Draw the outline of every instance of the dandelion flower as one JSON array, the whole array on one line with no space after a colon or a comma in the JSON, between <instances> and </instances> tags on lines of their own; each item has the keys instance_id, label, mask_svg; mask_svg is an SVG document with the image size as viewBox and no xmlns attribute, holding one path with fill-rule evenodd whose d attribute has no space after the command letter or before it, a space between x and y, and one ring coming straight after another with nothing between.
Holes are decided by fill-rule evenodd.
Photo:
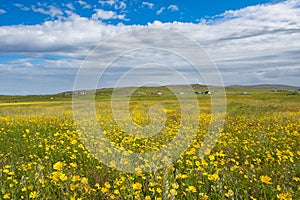
<instances>
[{"instance_id":1,"label":"dandelion flower","mask_svg":"<svg viewBox=\"0 0 300 200\"><path fill-rule=\"evenodd\" d=\"M34 191L30 193L29 198L34 199L38 197L38 195L36 191Z\"/></svg>"},{"instance_id":2,"label":"dandelion flower","mask_svg":"<svg viewBox=\"0 0 300 200\"><path fill-rule=\"evenodd\" d=\"M60 162L55 163L53 166L54 169L60 171L61 171L64 165L64 163L59 161Z\"/></svg>"},{"instance_id":3,"label":"dandelion flower","mask_svg":"<svg viewBox=\"0 0 300 200\"><path fill-rule=\"evenodd\" d=\"M136 184L135 182L132 186L133 189L138 190L142 188L142 184L137 182Z\"/></svg>"},{"instance_id":4,"label":"dandelion flower","mask_svg":"<svg viewBox=\"0 0 300 200\"><path fill-rule=\"evenodd\" d=\"M267 176L262 175L264 176L260 176L261 183L262 182L266 184L273 184L269 181L271 181L271 178L270 177L266 175Z\"/></svg>"}]
</instances>

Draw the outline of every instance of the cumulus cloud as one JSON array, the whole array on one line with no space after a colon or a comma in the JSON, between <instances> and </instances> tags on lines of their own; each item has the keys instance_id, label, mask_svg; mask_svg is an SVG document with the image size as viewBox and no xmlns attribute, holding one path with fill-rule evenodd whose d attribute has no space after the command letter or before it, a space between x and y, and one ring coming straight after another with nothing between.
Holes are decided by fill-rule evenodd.
<instances>
[{"instance_id":1,"label":"cumulus cloud","mask_svg":"<svg viewBox=\"0 0 300 200\"><path fill-rule=\"evenodd\" d=\"M22 4L13 4L14 6L19 8L24 11L28 11L31 9L29 7L25 6Z\"/></svg>"},{"instance_id":2,"label":"cumulus cloud","mask_svg":"<svg viewBox=\"0 0 300 200\"><path fill-rule=\"evenodd\" d=\"M96 13L92 15L92 19L96 20L99 19L104 20L115 19L126 20L124 14L120 15L113 11L106 11L102 9L95 9Z\"/></svg>"},{"instance_id":3,"label":"cumulus cloud","mask_svg":"<svg viewBox=\"0 0 300 200\"><path fill-rule=\"evenodd\" d=\"M0 14L2 14L6 13L6 10L2 9L0 9Z\"/></svg>"},{"instance_id":4,"label":"cumulus cloud","mask_svg":"<svg viewBox=\"0 0 300 200\"><path fill-rule=\"evenodd\" d=\"M108 5L112 6L116 4L117 2L117 0L99 0L98 2L103 6L104 5Z\"/></svg>"},{"instance_id":5,"label":"cumulus cloud","mask_svg":"<svg viewBox=\"0 0 300 200\"><path fill-rule=\"evenodd\" d=\"M90 9L92 6L86 2L82 0L78 0L77 3L79 3L82 7L82 8L86 9Z\"/></svg>"},{"instance_id":6,"label":"cumulus cloud","mask_svg":"<svg viewBox=\"0 0 300 200\"><path fill-rule=\"evenodd\" d=\"M51 16L52 18L63 15L63 11L59 8L53 5L50 5L45 7L39 7L33 6L31 7L32 11L43 14Z\"/></svg>"},{"instance_id":7,"label":"cumulus cloud","mask_svg":"<svg viewBox=\"0 0 300 200\"><path fill-rule=\"evenodd\" d=\"M164 7L162 7L158 10L157 10L156 14L158 15L162 13L166 8Z\"/></svg>"},{"instance_id":8,"label":"cumulus cloud","mask_svg":"<svg viewBox=\"0 0 300 200\"><path fill-rule=\"evenodd\" d=\"M174 11L178 11L179 9L177 5L170 5L168 8L169 10Z\"/></svg>"},{"instance_id":9,"label":"cumulus cloud","mask_svg":"<svg viewBox=\"0 0 300 200\"><path fill-rule=\"evenodd\" d=\"M219 16L217 20L197 24L176 22L166 23L156 21L145 26L135 25L107 25L95 19L123 19L116 13L99 9L91 18L85 18L73 13L66 18L54 21L49 21L39 25L24 26L24 25L0 27L0 54L18 54L41 57L46 54L53 54L69 57L52 63L45 60L40 64L29 60L18 63L9 63L1 64L0 69L1 84L18 76L23 77L26 70L43 68L44 72L39 72L39 77L46 77L47 72L54 73L59 76L68 76L67 71L74 75L79 64L98 43L119 33L136 28L160 28L164 30L174 30L187 36L201 45L218 66L226 85L237 84L277 83L295 85L300 85L299 78L300 74L300 0L289 0L281 3L252 6L236 11L228 11ZM132 54L119 60L120 66L116 66L110 75L113 79L115 73L126 69L128 61L141 57L159 60L164 60L164 53L146 52L148 54ZM111 52L106 50L116 49L120 46L132 45L144 43L153 45L163 43L163 36L157 36L156 42L146 38L142 39L135 39L134 34L122 43L117 42L104 48L102 53ZM183 63L168 55L165 65L170 63L180 71L193 79L193 72L187 69ZM139 59L132 65L141 65L150 61L146 59ZM174 41L176 45L180 45L180 41ZM69 82L65 85L70 86L73 79ZM190 48L185 50L194 53ZM67 62L73 64L68 66Z\"/></svg>"},{"instance_id":10,"label":"cumulus cloud","mask_svg":"<svg viewBox=\"0 0 300 200\"><path fill-rule=\"evenodd\" d=\"M125 2L124 1L114 0L99 0L98 2L103 6L107 6L114 7L114 9L116 9L125 10L127 6Z\"/></svg>"},{"instance_id":11,"label":"cumulus cloud","mask_svg":"<svg viewBox=\"0 0 300 200\"><path fill-rule=\"evenodd\" d=\"M125 2L121 1L120 3L119 1L119 5L117 5L116 4L115 9L119 9L124 10L128 7L127 6Z\"/></svg>"},{"instance_id":12,"label":"cumulus cloud","mask_svg":"<svg viewBox=\"0 0 300 200\"><path fill-rule=\"evenodd\" d=\"M75 10L75 9L72 3L69 3L64 5L71 10Z\"/></svg>"},{"instance_id":13,"label":"cumulus cloud","mask_svg":"<svg viewBox=\"0 0 300 200\"><path fill-rule=\"evenodd\" d=\"M147 6L148 8L153 9L154 5L153 3L147 2L142 2L143 7L144 6Z\"/></svg>"},{"instance_id":14,"label":"cumulus cloud","mask_svg":"<svg viewBox=\"0 0 300 200\"><path fill-rule=\"evenodd\" d=\"M81 63L81 60L71 59L70 58L59 60L55 60L40 58L33 58L19 59L4 64L0 64L0 94L12 94L10 95L19 94L25 95L28 94L52 94L69 90L73 87L74 78L76 74L77 70Z\"/></svg>"}]
</instances>

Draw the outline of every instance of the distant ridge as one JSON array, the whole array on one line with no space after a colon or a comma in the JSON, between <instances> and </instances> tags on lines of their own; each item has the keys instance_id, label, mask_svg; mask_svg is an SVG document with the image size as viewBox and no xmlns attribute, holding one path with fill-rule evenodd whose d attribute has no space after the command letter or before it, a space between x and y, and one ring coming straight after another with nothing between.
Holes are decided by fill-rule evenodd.
<instances>
[{"instance_id":1,"label":"distant ridge","mask_svg":"<svg viewBox=\"0 0 300 200\"><path fill-rule=\"evenodd\" d=\"M300 87L288 85L278 84L259 84L255 85L235 85L225 86L225 88L235 88L262 89L279 89L294 90L298 90ZM68 91L59 93L56 95L63 95L82 94L89 94L93 93L94 90L78 90L76 91ZM110 93L114 90L122 90L131 88L133 87L127 86L129 87L111 88L100 88L96 89L96 93ZM191 84L192 88L195 90L208 90L209 86L200 84ZM168 87L168 85L164 85L166 86L143 86L140 88L150 88L154 90L158 90L160 89L162 90ZM184 87L189 86L187 85L170 85L173 87L178 87L184 89ZM214 86L217 87L222 87L220 86Z\"/></svg>"},{"instance_id":2,"label":"distant ridge","mask_svg":"<svg viewBox=\"0 0 300 200\"><path fill-rule=\"evenodd\" d=\"M287 85L275 84L260 84L256 85L236 85L226 86L229 87L244 88L274 88L289 89L293 89L300 88L300 87Z\"/></svg>"}]
</instances>

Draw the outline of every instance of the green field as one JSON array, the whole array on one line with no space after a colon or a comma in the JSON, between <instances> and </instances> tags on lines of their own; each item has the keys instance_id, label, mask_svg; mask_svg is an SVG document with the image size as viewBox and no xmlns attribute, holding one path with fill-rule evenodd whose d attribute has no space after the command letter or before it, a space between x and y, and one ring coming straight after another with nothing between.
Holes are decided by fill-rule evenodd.
<instances>
[{"instance_id":1,"label":"green field","mask_svg":"<svg viewBox=\"0 0 300 200\"><path fill-rule=\"evenodd\" d=\"M0 96L0 199L158 199L300 199L300 94L287 92L273 92L271 88L252 88L230 87L226 88L227 113L224 128L219 130L220 137L211 151L205 157L199 157L198 151L202 144L212 117L211 112L211 95L197 94L200 115L182 116L180 111L181 107L175 95L165 87L143 87L136 91L130 98L129 107L131 114L131 119L123 119L122 124L132 130L128 121L133 121L137 124L144 126L152 123L159 124L164 119L159 115L151 122L148 109L155 104L160 104L166 113L165 127L159 131L157 135L146 138L135 137L127 133L118 126L111 110L111 89L97 90L95 97L97 120L102 127L108 139L117 147L132 152L141 153L155 151L162 148L176 137L181 120L199 119L199 123L197 128L187 123L184 129L195 133L187 150L169 166L142 174L141 169L136 169L136 173L123 172L103 164L82 141L91 137L86 138L82 136L76 125L73 117L72 102L72 95L59 94L55 95L31 96ZM207 91L206 86L193 86L196 91ZM185 94L181 95L188 100L193 94ZM160 91L163 95L152 95L151 93ZM109 152L111 149L100 149L99 151ZM126 91L125 87L118 92ZM110 166L114 165L112 159ZM91 122L86 118L86 123Z\"/></svg>"}]
</instances>

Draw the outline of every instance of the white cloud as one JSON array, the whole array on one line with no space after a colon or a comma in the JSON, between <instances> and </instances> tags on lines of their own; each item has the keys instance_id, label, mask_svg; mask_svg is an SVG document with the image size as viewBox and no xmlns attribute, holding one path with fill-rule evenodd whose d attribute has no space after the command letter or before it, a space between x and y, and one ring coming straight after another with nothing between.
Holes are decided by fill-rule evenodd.
<instances>
[{"instance_id":1,"label":"white cloud","mask_svg":"<svg viewBox=\"0 0 300 200\"><path fill-rule=\"evenodd\" d=\"M120 1L118 5L115 5L114 9L115 8L116 9L125 10L127 7L126 3L122 1L121 2Z\"/></svg>"},{"instance_id":2,"label":"white cloud","mask_svg":"<svg viewBox=\"0 0 300 200\"><path fill-rule=\"evenodd\" d=\"M107 5L112 6L116 4L117 2L117 0L100 0L98 1L102 6Z\"/></svg>"},{"instance_id":3,"label":"white cloud","mask_svg":"<svg viewBox=\"0 0 300 200\"><path fill-rule=\"evenodd\" d=\"M178 11L179 9L177 5L170 5L168 8L169 10L174 11Z\"/></svg>"},{"instance_id":4,"label":"white cloud","mask_svg":"<svg viewBox=\"0 0 300 200\"><path fill-rule=\"evenodd\" d=\"M157 10L156 14L158 15L162 13L166 8L164 7L162 7L158 10Z\"/></svg>"},{"instance_id":5,"label":"white cloud","mask_svg":"<svg viewBox=\"0 0 300 200\"><path fill-rule=\"evenodd\" d=\"M98 10L91 19L78 16L73 13L66 19L46 22L40 25L32 25L4 26L0 27L0 53L19 54L33 56L42 56L48 54L68 56L79 62L86 56L93 47L106 39L124 31L139 27L146 27L161 28L165 30L172 30L183 33L203 46L220 69L224 80L227 85L236 84L279 83L283 84L300 85L299 79L300 75L300 1L291 0L275 4L252 6L236 11L226 11L221 19L207 23L194 24L177 22L167 23L156 21L145 26L135 25L129 26L121 25L106 25L102 22L94 19L117 19L121 17L113 11ZM18 64L18 71L15 64L11 63L0 66L0 70L6 68L6 73L0 73L2 83L8 82L7 69L15 69L9 72L15 76L29 69L35 69L37 64L24 60L24 66ZM43 69L45 74L48 70L62 76L66 76L63 65L53 64L53 69L48 60ZM128 44L133 45L143 43L157 44L162 42L163 36L157 36L156 42L147 39L139 40L132 36L127 39ZM182 67L181 71L193 77L193 73ZM121 45L117 43L107 48L115 48ZM140 59L135 64L142 64L146 60ZM148 58L152 58L155 52L149 52ZM128 57L121 62L127 64L126 59L131 59L135 57ZM170 58L166 61L171 63L175 59ZM64 59L58 62L65 63L68 59ZM79 66L73 61L74 66ZM181 66L180 61L176 66ZM158 60L164 60L160 56ZM180 41L175 42L180 45Z\"/></svg>"},{"instance_id":6,"label":"white cloud","mask_svg":"<svg viewBox=\"0 0 300 200\"><path fill-rule=\"evenodd\" d=\"M25 6L22 4L13 4L14 6L19 8L24 11L29 11L30 9L30 8Z\"/></svg>"},{"instance_id":7,"label":"white cloud","mask_svg":"<svg viewBox=\"0 0 300 200\"><path fill-rule=\"evenodd\" d=\"M67 3L69 4L64 5L71 10L75 10L75 9L72 3Z\"/></svg>"},{"instance_id":8,"label":"white cloud","mask_svg":"<svg viewBox=\"0 0 300 200\"><path fill-rule=\"evenodd\" d=\"M0 14L2 14L6 13L6 10L2 9L0 9Z\"/></svg>"},{"instance_id":9,"label":"white cloud","mask_svg":"<svg viewBox=\"0 0 300 200\"><path fill-rule=\"evenodd\" d=\"M165 11L167 9L173 11L178 11L179 9L177 5L172 5L168 6L166 9L166 7L162 7L158 10L157 10L156 14L159 15Z\"/></svg>"},{"instance_id":10,"label":"white cloud","mask_svg":"<svg viewBox=\"0 0 300 200\"><path fill-rule=\"evenodd\" d=\"M63 11L59 8L53 5L49 5L51 6L47 6L44 8L42 7L37 7L33 6L31 7L32 11L40 13L51 16L52 18L63 15ZM41 6L41 4L37 4L39 5ZM42 6L44 6L43 4Z\"/></svg>"},{"instance_id":11,"label":"white cloud","mask_svg":"<svg viewBox=\"0 0 300 200\"><path fill-rule=\"evenodd\" d=\"M124 1L114 0L99 0L98 2L103 6L109 6L115 8L113 9L121 10L125 10L127 7L126 3Z\"/></svg>"},{"instance_id":12,"label":"white cloud","mask_svg":"<svg viewBox=\"0 0 300 200\"><path fill-rule=\"evenodd\" d=\"M91 5L82 0L80 0L76 1L82 6L82 8L86 9L90 9L91 7Z\"/></svg>"},{"instance_id":13,"label":"white cloud","mask_svg":"<svg viewBox=\"0 0 300 200\"><path fill-rule=\"evenodd\" d=\"M103 20L114 19L126 20L125 17L125 15L121 14L123 15L118 15L116 12L112 11L107 11L100 9L95 9L96 13L92 15L92 19L96 20L101 19Z\"/></svg>"},{"instance_id":14,"label":"white cloud","mask_svg":"<svg viewBox=\"0 0 300 200\"><path fill-rule=\"evenodd\" d=\"M147 2L142 2L143 7L144 6L147 6L148 8L153 9L154 5L153 3Z\"/></svg>"}]
</instances>

